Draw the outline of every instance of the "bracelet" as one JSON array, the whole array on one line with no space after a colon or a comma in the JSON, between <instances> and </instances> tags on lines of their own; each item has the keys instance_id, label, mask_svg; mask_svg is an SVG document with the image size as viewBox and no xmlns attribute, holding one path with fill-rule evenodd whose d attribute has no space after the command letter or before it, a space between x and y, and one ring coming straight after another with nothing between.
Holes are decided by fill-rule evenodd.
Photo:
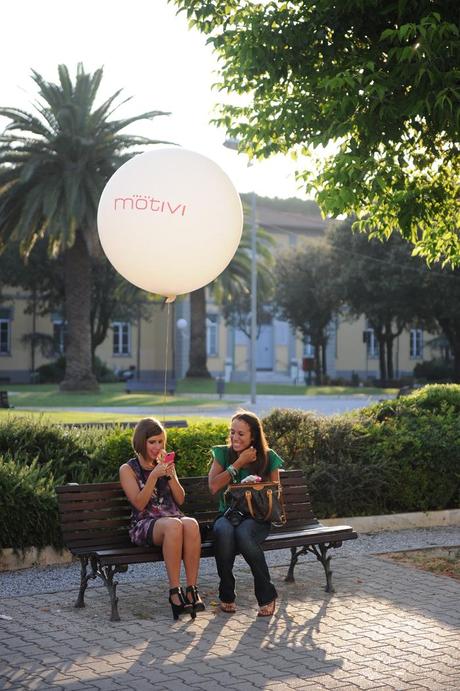
<instances>
[{"instance_id":1,"label":"bracelet","mask_svg":"<svg viewBox=\"0 0 460 691\"><path fill-rule=\"evenodd\" d=\"M235 482L237 475L237 470L231 463L227 468L227 470L229 473L231 477L233 482Z\"/></svg>"}]
</instances>

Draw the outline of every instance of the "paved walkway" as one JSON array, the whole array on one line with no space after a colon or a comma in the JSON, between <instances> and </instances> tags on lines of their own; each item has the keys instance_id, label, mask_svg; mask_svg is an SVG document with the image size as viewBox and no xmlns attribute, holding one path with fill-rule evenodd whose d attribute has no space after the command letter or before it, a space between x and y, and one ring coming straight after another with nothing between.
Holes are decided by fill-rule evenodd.
<instances>
[{"instance_id":1,"label":"paved walkway","mask_svg":"<svg viewBox=\"0 0 460 691\"><path fill-rule=\"evenodd\" d=\"M259 415L266 415L276 408L298 409L315 412L321 415L330 415L339 414L371 405L383 399L390 399L395 397L388 395L376 395L358 394L353 396L345 395L330 396L280 395L257 395L255 404L251 403L250 398L244 396L226 395L221 400L215 395L215 400L202 405L188 406L175 405L106 407L55 407L39 408L27 407L27 410L70 410L86 412L94 412L117 413L144 415L186 415L207 416L228 418L240 407L256 412ZM205 395L206 399L211 400L213 395ZM195 394L191 394L195 398L199 398ZM17 406L17 410L25 409Z\"/></svg>"},{"instance_id":2,"label":"paved walkway","mask_svg":"<svg viewBox=\"0 0 460 691\"><path fill-rule=\"evenodd\" d=\"M333 596L325 594L323 568L310 556L298 564L295 584L283 583L289 552L280 553L271 570L280 595L278 611L272 619L257 619L250 574L240 561L237 569L238 591L238 612L230 617L216 609L216 581L210 560L200 584L209 608L194 621L184 617L174 623L165 596L164 575L137 583L119 578L118 592L121 623L108 622L109 606L106 590L89 585L86 609L73 609L76 588L57 592L1 598L0 618L0 689L26 689L80 691L120 689L140 691L167 690L266 689L272 691L292 689L430 689L437 690L460 689L460 582L402 566L369 554L354 553L351 545L347 555L332 559L336 592Z\"/></svg>"}]
</instances>

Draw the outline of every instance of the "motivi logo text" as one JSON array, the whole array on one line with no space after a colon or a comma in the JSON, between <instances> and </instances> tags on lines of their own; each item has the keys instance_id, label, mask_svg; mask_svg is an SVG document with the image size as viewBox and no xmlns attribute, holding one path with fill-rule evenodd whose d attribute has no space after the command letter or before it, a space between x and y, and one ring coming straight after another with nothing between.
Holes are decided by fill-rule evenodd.
<instances>
[{"instance_id":1,"label":"motivi logo text","mask_svg":"<svg viewBox=\"0 0 460 691\"><path fill-rule=\"evenodd\" d=\"M186 204L182 203L174 204L167 200L160 200L148 195L131 195L133 196L121 197L116 197L114 200L114 210L117 211L121 210L138 211L149 211L158 213L175 214L184 216L186 212Z\"/></svg>"}]
</instances>

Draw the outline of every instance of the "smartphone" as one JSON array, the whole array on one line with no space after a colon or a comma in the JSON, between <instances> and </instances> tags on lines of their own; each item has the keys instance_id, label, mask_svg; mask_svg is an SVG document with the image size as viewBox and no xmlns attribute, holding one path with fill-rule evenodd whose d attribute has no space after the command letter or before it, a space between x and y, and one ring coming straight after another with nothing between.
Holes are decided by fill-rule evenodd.
<instances>
[{"instance_id":1,"label":"smartphone","mask_svg":"<svg viewBox=\"0 0 460 691\"><path fill-rule=\"evenodd\" d=\"M167 452L164 458L164 463L168 464L173 463L174 463L175 456L175 452L173 450L172 452Z\"/></svg>"}]
</instances>

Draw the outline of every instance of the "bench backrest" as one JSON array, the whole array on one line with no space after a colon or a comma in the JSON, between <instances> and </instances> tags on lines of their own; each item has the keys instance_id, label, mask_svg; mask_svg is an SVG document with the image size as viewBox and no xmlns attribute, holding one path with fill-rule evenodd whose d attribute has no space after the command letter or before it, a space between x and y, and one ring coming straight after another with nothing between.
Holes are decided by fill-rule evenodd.
<instances>
[{"instance_id":1,"label":"bench backrest","mask_svg":"<svg viewBox=\"0 0 460 691\"><path fill-rule=\"evenodd\" d=\"M56 488L62 531L64 542L71 550L104 545L121 548L129 543L128 531L131 509L119 482L89 484L68 484ZM313 514L303 472L299 470L289 470L281 473L287 516L287 524L282 528L273 528L273 533L302 527L319 525ZM210 495L206 477L180 478L186 493L186 499L183 509L185 514L193 516L204 526L211 526L217 512L217 498Z\"/></svg>"}]
</instances>

